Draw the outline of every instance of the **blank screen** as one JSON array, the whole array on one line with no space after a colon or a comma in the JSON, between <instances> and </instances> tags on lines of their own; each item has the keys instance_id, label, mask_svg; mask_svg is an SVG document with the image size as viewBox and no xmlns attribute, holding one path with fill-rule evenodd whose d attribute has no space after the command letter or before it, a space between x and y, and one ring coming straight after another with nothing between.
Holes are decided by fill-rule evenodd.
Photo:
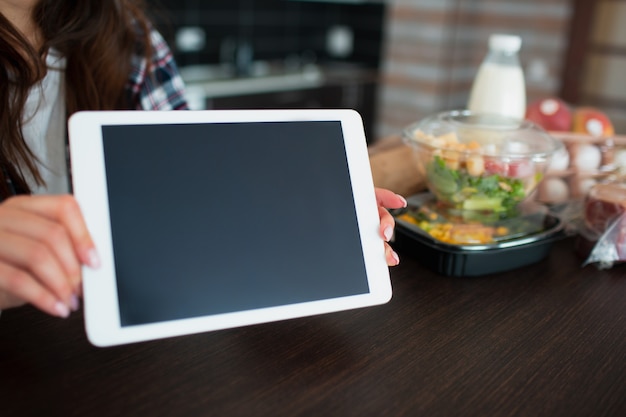
<instances>
[{"instance_id":1,"label":"blank screen","mask_svg":"<svg viewBox=\"0 0 626 417\"><path fill-rule=\"evenodd\" d=\"M274 122L104 126L102 130L121 325L127 326L313 301L369 292L344 144L341 123L332 121Z\"/></svg>"}]
</instances>

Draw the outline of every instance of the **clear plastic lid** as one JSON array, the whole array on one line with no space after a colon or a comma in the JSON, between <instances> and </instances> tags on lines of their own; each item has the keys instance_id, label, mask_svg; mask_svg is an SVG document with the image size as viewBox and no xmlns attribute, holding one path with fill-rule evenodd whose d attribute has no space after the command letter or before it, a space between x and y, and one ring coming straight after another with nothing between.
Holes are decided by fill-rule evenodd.
<instances>
[{"instance_id":1,"label":"clear plastic lid","mask_svg":"<svg viewBox=\"0 0 626 417\"><path fill-rule=\"evenodd\" d=\"M448 143L439 139L453 135L460 144L473 144L477 145L467 149L465 153L479 154L500 157L527 158L543 158L552 156L555 152L563 147L562 143L554 138L543 129L532 122L494 114L474 113L470 111L459 110L439 113L426 118L407 127L403 133L404 140L409 144L426 146L432 149L448 149Z\"/></svg>"}]
</instances>

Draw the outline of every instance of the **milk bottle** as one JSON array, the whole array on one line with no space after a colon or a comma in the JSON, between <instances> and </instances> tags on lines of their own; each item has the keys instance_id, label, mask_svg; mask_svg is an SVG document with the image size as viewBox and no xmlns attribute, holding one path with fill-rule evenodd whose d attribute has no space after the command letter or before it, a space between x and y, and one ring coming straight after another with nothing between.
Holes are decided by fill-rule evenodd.
<instances>
[{"instance_id":1,"label":"milk bottle","mask_svg":"<svg viewBox=\"0 0 626 417\"><path fill-rule=\"evenodd\" d=\"M526 93L524 75L519 61L518 52L521 46L521 40L519 36L500 34L493 34L489 39L489 51L480 66L472 87L468 104L468 109L473 112L480 113L493 113L523 119L526 111Z\"/></svg>"}]
</instances>

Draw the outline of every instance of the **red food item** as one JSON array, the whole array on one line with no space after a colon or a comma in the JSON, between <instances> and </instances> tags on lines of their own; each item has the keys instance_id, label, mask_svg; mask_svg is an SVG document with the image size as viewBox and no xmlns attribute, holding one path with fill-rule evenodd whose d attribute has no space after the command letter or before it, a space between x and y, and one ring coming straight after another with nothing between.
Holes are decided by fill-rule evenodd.
<instances>
[{"instance_id":1,"label":"red food item","mask_svg":"<svg viewBox=\"0 0 626 417\"><path fill-rule=\"evenodd\" d=\"M546 98L530 103L526 112L526 119L535 123L547 130L560 131L569 131L572 124L572 113L570 107L562 100L558 98Z\"/></svg>"},{"instance_id":2,"label":"red food item","mask_svg":"<svg viewBox=\"0 0 626 417\"><path fill-rule=\"evenodd\" d=\"M584 209L584 218L586 227L591 231L600 235L606 230L617 217L626 211L626 185L620 184L598 184L593 187L585 198Z\"/></svg>"},{"instance_id":3,"label":"red food item","mask_svg":"<svg viewBox=\"0 0 626 417\"><path fill-rule=\"evenodd\" d=\"M577 255L584 259L602 263L606 266L611 265L615 262L626 262L626 213L626 184L616 183L594 185L585 198L583 211L584 224L579 231L575 246ZM614 247L618 259L615 259L613 254L604 250L597 254L594 249L596 245L601 241Z\"/></svg>"},{"instance_id":4,"label":"red food item","mask_svg":"<svg viewBox=\"0 0 626 417\"><path fill-rule=\"evenodd\" d=\"M515 178L526 178L532 176L534 172L532 165L529 161L525 160L521 160L519 161L513 161L508 164L508 176Z\"/></svg>"},{"instance_id":5,"label":"red food item","mask_svg":"<svg viewBox=\"0 0 626 417\"><path fill-rule=\"evenodd\" d=\"M572 131L574 132L588 134L595 137L612 136L614 133L614 128L612 123L608 116L604 112L592 107L579 107L574 111L572 125Z\"/></svg>"},{"instance_id":6,"label":"red food item","mask_svg":"<svg viewBox=\"0 0 626 417\"><path fill-rule=\"evenodd\" d=\"M492 175L497 174L505 176L507 171L507 165L501 161L496 160L492 159L486 159L484 163L485 167L485 171L488 175Z\"/></svg>"},{"instance_id":7,"label":"red food item","mask_svg":"<svg viewBox=\"0 0 626 417\"><path fill-rule=\"evenodd\" d=\"M491 159L487 159L484 164L485 166L485 172L489 175L497 174L509 178L525 178L533 175L534 173L533 166L528 160L523 160L507 162Z\"/></svg>"}]
</instances>

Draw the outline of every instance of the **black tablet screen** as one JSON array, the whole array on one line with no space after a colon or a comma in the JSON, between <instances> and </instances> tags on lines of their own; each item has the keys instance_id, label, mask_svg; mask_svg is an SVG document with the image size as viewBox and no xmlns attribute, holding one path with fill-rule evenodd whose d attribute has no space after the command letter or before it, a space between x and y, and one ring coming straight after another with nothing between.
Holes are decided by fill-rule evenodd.
<instances>
[{"instance_id":1,"label":"black tablet screen","mask_svg":"<svg viewBox=\"0 0 626 417\"><path fill-rule=\"evenodd\" d=\"M340 122L312 121L306 122L213 123L202 124L103 126L103 138L121 325L126 326L326 299L368 292L368 287Z\"/></svg>"}]
</instances>

